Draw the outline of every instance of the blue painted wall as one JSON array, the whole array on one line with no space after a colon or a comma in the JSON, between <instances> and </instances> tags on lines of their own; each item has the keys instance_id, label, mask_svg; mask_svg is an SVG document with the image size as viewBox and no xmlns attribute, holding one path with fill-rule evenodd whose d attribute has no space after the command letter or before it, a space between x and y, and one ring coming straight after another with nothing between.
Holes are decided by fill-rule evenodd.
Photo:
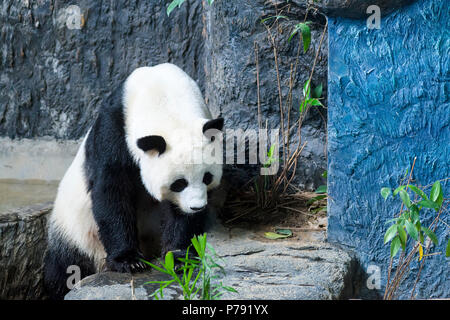
<instances>
[{"instance_id":1,"label":"blue painted wall","mask_svg":"<svg viewBox=\"0 0 450 320\"><path fill-rule=\"evenodd\" d=\"M411 5L395 11L381 20L381 29L367 29L365 20L353 20L341 18L329 18L328 162L329 218L328 240L354 248L364 268L371 264L381 267L382 284L385 284L389 259L389 247L383 244L383 236L386 229L385 222L399 212L399 201L389 200L385 202L380 195L380 188L384 186L396 187L417 155L414 176L418 184L425 185L450 176L450 104L449 99L450 81L450 7L448 1L434 0L420 0ZM450 297L450 261L442 254L428 258L416 291L419 298ZM441 223L436 233L441 240L434 252L445 250L446 241L450 230ZM400 298L408 298L418 266L414 261L411 275L405 281ZM449 197L450 181L443 183L445 191L444 197ZM441 218L450 225L449 213ZM433 216L433 212L423 212L429 218Z\"/></svg>"}]
</instances>

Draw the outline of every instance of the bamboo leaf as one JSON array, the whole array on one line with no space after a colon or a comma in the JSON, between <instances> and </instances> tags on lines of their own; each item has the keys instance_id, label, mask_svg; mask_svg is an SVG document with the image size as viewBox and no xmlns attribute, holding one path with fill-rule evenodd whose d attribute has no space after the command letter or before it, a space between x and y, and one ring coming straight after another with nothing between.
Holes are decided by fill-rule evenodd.
<instances>
[{"instance_id":1,"label":"bamboo leaf","mask_svg":"<svg viewBox=\"0 0 450 320\"><path fill-rule=\"evenodd\" d=\"M318 187L315 191L315 193L321 194L322 193L327 193L327 185L322 185Z\"/></svg>"},{"instance_id":2,"label":"bamboo leaf","mask_svg":"<svg viewBox=\"0 0 450 320\"><path fill-rule=\"evenodd\" d=\"M320 84L316 87L315 87L312 93L312 97L315 98L321 98L323 91L323 86L324 85Z\"/></svg>"},{"instance_id":3,"label":"bamboo leaf","mask_svg":"<svg viewBox=\"0 0 450 320\"><path fill-rule=\"evenodd\" d=\"M408 220L405 221L405 226L406 230L411 237L415 240L417 241L418 239L418 232L416 228L413 223L412 223Z\"/></svg>"},{"instance_id":4,"label":"bamboo leaf","mask_svg":"<svg viewBox=\"0 0 450 320\"><path fill-rule=\"evenodd\" d=\"M265 237L272 240L281 239L289 237L288 235L285 235L272 232L266 232L265 235Z\"/></svg>"},{"instance_id":5,"label":"bamboo leaf","mask_svg":"<svg viewBox=\"0 0 450 320\"><path fill-rule=\"evenodd\" d=\"M410 198L408 194L405 190L400 190L399 193L400 197L402 201L408 209L411 205L411 203Z\"/></svg>"},{"instance_id":6,"label":"bamboo leaf","mask_svg":"<svg viewBox=\"0 0 450 320\"><path fill-rule=\"evenodd\" d=\"M406 249L407 235L403 227L398 226L397 230L398 232L398 236L400 240L402 249L404 250Z\"/></svg>"},{"instance_id":7,"label":"bamboo leaf","mask_svg":"<svg viewBox=\"0 0 450 320\"><path fill-rule=\"evenodd\" d=\"M441 186L440 181L437 181L433 184L430 195L430 200L434 202L436 202L437 201L439 196L441 192Z\"/></svg>"},{"instance_id":8,"label":"bamboo leaf","mask_svg":"<svg viewBox=\"0 0 450 320\"><path fill-rule=\"evenodd\" d=\"M173 0L169 5L167 8L167 15L170 16L170 14L176 7L180 7L185 1L186 0Z\"/></svg>"},{"instance_id":9,"label":"bamboo leaf","mask_svg":"<svg viewBox=\"0 0 450 320\"><path fill-rule=\"evenodd\" d=\"M385 200L386 200L388 196L392 193L391 189L386 187L381 188L381 192L380 190L382 196L384 199Z\"/></svg>"},{"instance_id":10,"label":"bamboo leaf","mask_svg":"<svg viewBox=\"0 0 450 320\"><path fill-rule=\"evenodd\" d=\"M406 187L407 186L403 185L398 187L393 191L393 195L395 196L402 190L406 188Z\"/></svg>"},{"instance_id":11,"label":"bamboo leaf","mask_svg":"<svg viewBox=\"0 0 450 320\"><path fill-rule=\"evenodd\" d=\"M173 271L174 265L174 258L173 253L172 251L168 251L165 256L165 266L167 270Z\"/></svg>"},{"instance_id":12,"label":"bamboo leaf","mask_svg":"<svg viewBox=\"0 0 450 320\"><path fill-rule=\"evenodd\" d=\"M392 240L391 245L391 257L395 257L399 250L401 246L401 243L399 237L396 237Z\"/></svg>"},{"instance_id":13,"label":"bamboo leaf","mask_svg":"<svg viewBox=\"0 0 450 320\"><path fill-rule=\"evenodd\" d=\"M428 200L428 198L426 194L421 190L417 187L413 185L409 185L409 189L410 189L415 193L421 197L425 200Z\"/></svg>"},{"instance_id":14,"label":"bamboo leaf","mask_svg":"<svg viewBox=\"0 0 450 320\"><path fill-rule=\"evenodd\" d=\"M417 204L422 207L429 208L437 210L435 211L439 210L439 205L436 203L430 200L422 200L417 203Z\"/></svg>"},{"instance_id":15,"label":"bamboo leaf","mask_svg":"<svg viewBox=\"0 0 450 320\"><path fill-rule=\"evenodd\" d=\"M388 228L388 229L385 234L384 239L384 244L385 244L393 239L397 234L397 225L395 224Z\"/></svg>"}]
</instances>

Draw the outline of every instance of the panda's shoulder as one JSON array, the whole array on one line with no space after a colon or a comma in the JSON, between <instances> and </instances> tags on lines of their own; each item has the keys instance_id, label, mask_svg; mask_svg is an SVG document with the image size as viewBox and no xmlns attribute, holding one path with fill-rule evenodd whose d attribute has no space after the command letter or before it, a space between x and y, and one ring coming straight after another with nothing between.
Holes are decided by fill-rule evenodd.
<instances>
[{"instance_id":1,"label":"panda's shoulder","mask_svg":"<svg viewBox=\"0 0 450 320\"><path fill-rule=\"evenodd\" d=\"M120 86L111 93L104 101L100 107L96 121L94 123L87 139L86 146L87 152L91 154L101 154L104 159L108 161L110 160L107 158L116 159L127 164L132 160L126 144L124 113L122 103L122 86Z\"/></svg>"}]
</instances>

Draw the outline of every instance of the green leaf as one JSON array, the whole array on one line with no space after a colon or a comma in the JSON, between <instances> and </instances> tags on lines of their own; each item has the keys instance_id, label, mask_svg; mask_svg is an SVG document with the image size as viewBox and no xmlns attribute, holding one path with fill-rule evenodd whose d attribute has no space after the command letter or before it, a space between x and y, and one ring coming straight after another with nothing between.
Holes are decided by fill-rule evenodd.
<instances>
[{"instance_id":1,"label":"green leaf","mask_svg":"<svg viewBox=\"0 0 450 320\"><path fill-rule=\"evenodd\" d=\"M308 102L313 106L323 106L321 102L317 99L312 99Z\"/></svg>"},{"instance_id":2,"label":"green leaf","mask_svg":"<svg viewBox=\"0 0 450 320\"><path fill-rule=\"evenodd\" d=\"M424 192L417 187L413 185L409 185L409 189L410 189L415 193L421 197L426 200L428 200L428 198Z\"/></svg>"},{"instance_id":3,"label":"green leaf","mask_svg":"<svg viewBox=\"0 0 450 320\"><path fill-rule=\"evenodd\" d=\"M167 15L170 16L170 14L176 7L180 7L185 1L186 0L173 0L169 5L167 8Z\"/></svg>"},{"instance_id":4,"label":"green leaf","mask_svg":"<svg viewBox=\"0 0 450 320\"><path fill-rule=\"evenodd\" d=\"M303 96L307 99L311 98L310 97L310 91L311 89L310 84L310 80L308 79L304 85L303 92Z\"/></svg>"},{"instance_id":5,"label":"green leaf","mask_svg":"<svg viewBox=\"0 0 450 320\"><path fill-rule=\"evenodd\" d=\"M401 190L399 191L400 197L402 201L408 209L411 205L411 203L410 198L408 194L405 190Z\"/></svg>"},{"instance_id":6,"label":"green leaf","mask_svg":"<svg viewBox=\"0 0 450 320\"><path fill-rule=\"evenodd\" d=\"M403 227L399 226L398 227L397 229L398 233L402 248L404 250L406 249L407 235Z\"/></svg>"},{"instance_id":7,"label":"green leaf","mask_svg":"<svg viewBox=\"0 0 450 320\"><path fill-rule=\"evenodd\" d=\"M406 230L411 237L415 240L417 241L418 239L418 232L416 228L413 223L412 223L408 220L406 220L405 223Z\"/></svg>"},{"instance_id":8,"label":"green leaf","mask_svg":"<svg viewBox=\"0 0 450 320\"><path fill-rule=\"evenodd\" d=\"M434 202L436 202L438 199L441 192L441 186L440 181L437 181L433 184L430 195L430 200Z\"/></svg>"},{"instance_id":9,"label":"green leaf","mask_svg":"<svg viewBox=\"0 0 450 320\"><path fill-rule=\"evenodd\" d=\"M327 170L325 170L321 175L322 177L327 178Z\"/></svg>"},{"instance_id":10,"label":"green leaf","mask_svg":"<svg viewBox=\"0 0 450 320\"><path fill-rule=\"evenodd\" d=\"M450 257L450 238L449 238L446 249L446 257Z\"/></svg>"},{"instance_id":11,"label":"green leaf","mask_svg":"<svg viewBox=\"0 0 450 320\"><path fill-rule=\"evenodd\" d=\"M171 274L168 271L153 264L143 259L139 259L143 262L153 268L160 272L164 273L165 274Z\"/></svg>"},{"instance_id":12,"label":"green leaf","mask_svg":"<svg viewBox=\"0 0 450 320\"><path fill-rule=\"evenodd\" d=\"M434 209L437 211L439 210L439 205L436 203L430 200L422 200L416 203L422 207Z\"/></svg>"},{"instance_id":13,"label":"green leaf","mask_svg":"<svg viewBox=\"0 0 450 320\"><path fill-rule=\"evenodd\" d=\"M384 187L380 189L382 190L380 191L382 196L384 199L385 201L387 198L391 193L392 192L390 188Z\"/></svg>"},{"instance_id":14,"label":"green leaf","mask_svg":"<svg viewBox=\"0 0 450 320\"><path fill-rule=\"evenodd\" d=\"M323 91L323 86L324 85L320 84L316 87L315 87L312 93L312 97L315 98L321 98Z\"/></svg>"},{"instance_id":15,"label":"green leaf","mask_svg":"<svg viewBox=\"0 0 450 320\"><path fill-rule=\"evenodd\" d=\"M266 232L265 235L265 237L272 240L281 239L289 237L288 235L285 235L272 232Z\"/></svg>"},{"instance_id":16,"label":"green leaf","mask_svg":"<svg viewBox=\"0 0 450 320\"><path fill-rule=\"evenodd\" d=\"M396 237L392 240L391 245L391 257L395 257L399 250L401 246L401 243L399 237Z\"/></svg>"},{"instance_id":17,"label":"green leaf","mask_svg":"<svg viewBox=\"0 0 450 320\"><path fill-rule=\"evenodd\" d=\"M306 100L305 100L300 104L299 111L301 113L303 113L307 105Z\"/></svg>"},{"instance_id":18,"label":"green leaf","mask_svg":"<svg viewBox=\"0 0 450 320\"><path fill-rule=\"evenodd\" d=\"M199 242L196 236L195 236L191 239L192 245L193 243L194 248L199 256L200 256L201 252L201 247Z\"/></svg>"},{"instance_id":19,"label":"green leaf","mask_svg":"<svg viewBox=\"0 0 450 320\"><path fill-rule=\"evenodd\" d=\"M311 41L311 31L308 25L311 22L307 21L309 22L304 22L300 23L295 26L293 31L288 39L288 43L292 40L293 36L299 32L297 31L301 31L303 46L304 51L305 53L308 49L310 45Z\"/></svg>"},{"instance_id":20,"label":"green leaf","mask_svg":"<svg viewBox=\"0 0 450 320\"><path fill-rule=\"evenodd\" d=\"M172 251L168 251L165 256L165 265L164 265L168 270L173 271L174 265L174 258L173 253Z\"/></svg>"},{"instance_id":21,"label":"green leaf","mask_svg":"<svg viewBox=\"0 0 450 320\"><path fill-rule=\"evenodd\" d=\"M433 231L432 231L429 229L425 227L421 227L421 229L431 240L435 245L438 245L438 240L436 236Z\"/></svg>"},{"instance_id":22,"label":"green leaf","mask_svg":"<svg viewBox=\"0 0 450 320\"><path fill-rule=\"evenodd\" d=\"M323 206L323 207L316 208L310 211L313 213L316 213L322 211L327 212L327 206Z\"/></svg>"},{"instance_id":23,"label":"green leaf","mask_svg":"<svg viewBox=\"0 0 450 320\"><path fill-rule=\"evenodd\" d=\"M417 206L418 205L413 204L410 209L410 217L414 225L419 219L419 210Z\"/></svg>"},{"instance_id":24,"label":"green leaf","mask_svg":"<svg viewBox=\"0 0 450 320\"><path fill-rule=\"evenodd\" d=\"M398 187L394 190L393 195L396 196L401 190L405 189L405 187L407 186L403 185Z\"/></svg>"},{"instance_id":25,"label":"green leaf","mask_svg":"<svg viewBox=\"0 0 450 320\"><path fill-rule=\"evenodd\" d=\"M237 293L239 292L235 289L231 287L227 286L221 286L221 288L230 292Z\"/></svg>"},{"instance_id":26,"label":"green leaf","mask_svg":"<svg viewBox=\"0 0 450 320\"><path fill-rule=\"evenodd\" d=\"M325 198L327 198L327 196L328 195L325 194L321 195L314 197L307 201L306 205L310 205L317 201L319 201Z\"/></svg>"},{"instance_id":27,"label":"green leaf","mask_svg":"<svg viewBox=\"0 0 450 320\"><path fill-rule=\"evenodd\" d=\"M275 231L277 234L289 236L289 237L293 235L292 231L289 229L275 229Z\"/></svg>"},{"instance_id":28,"label":"green leaf","mask_svg":"<svg viewBox=\"0 0 450 320\"><path fill-rule=\"evenodd\" d=\"M319 194L323 193L327 193L327 185L322 185L318 187L315 191L315 193Z\"/></svg>"},{"instance_id":29,"label":"green leaf","mask_svg":"<svg viewBox=\"0 0 450 320\"><path fill-rule=\"evenodd\" d=\"M303 44L304 52L306 53L310 45L311 41L311 31L307 23L299 23L297 26L299 27L301 31Z\"/></svg>"},{"instance_id":30,"label":"green leaf","mask_svg":"<svg viewBox=\"0 0 450 320\"><path fill-rule=\"evenodd\" d=\"M265 22L270 20L273 19L277 20L282 19L288 19L288 17L287 16L279 15L275 15L277 16L272 16L262 19L261 22L262 23L264 24Z\"/></svg>"},{"instance_id":31,"label":"green leaf","mask_svg":"<svg viewBox=\"0 0 450 320\"><path fill-rule=\"evenodd\" d=\"M385 244L393 239L397 234L397 225L395 224L388 228L388 229L385 234L384 239L384 244Z\"/></svg>"},{"instance_id":32,"label":"green leaf","mask_svg":"<svg viewBox=\"0 0 450 320\"><path fill-rule=\"evenodd\" d=\"M271 158L273 157L274 147L275 149L275 144L273 144L270 148L268 153L268 157Z\"/></svg>"}]
</instances>

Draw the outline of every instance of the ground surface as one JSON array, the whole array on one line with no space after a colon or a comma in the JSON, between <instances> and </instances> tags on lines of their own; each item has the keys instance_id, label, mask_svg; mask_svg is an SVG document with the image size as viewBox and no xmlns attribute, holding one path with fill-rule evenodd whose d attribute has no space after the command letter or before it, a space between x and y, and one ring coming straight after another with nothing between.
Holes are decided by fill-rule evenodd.
<instances>
[{"instance_id":1,"label":"ground surface","mask_svg":"<svg viewBox=\"0 0 450 320\"><path fill-rule=\"evenodd\" d=\"M335 299L351 297L353 292L352 282L355 266L354 260L351 255L325 242L325 231L304 230L296 229L292 238L280 240L269 240L264 237L264 231L269 227L260 227L255 230L244 229L236 227L230 229L218 224L208 235L209 242L224 261L226 276L221 279L224 285L231 286L238 290L238 294L226 293L222 299ZM106 272L90 276L82 280L79 286L66 295L66 299L149 299L149 295L158 287L154 285L143 285L147 281L165 279L162 275L155 271L151 271L135 275ZM182 299L181 291L169 289L165 294L165 299Z\"/></svg>"}]
</instances>

